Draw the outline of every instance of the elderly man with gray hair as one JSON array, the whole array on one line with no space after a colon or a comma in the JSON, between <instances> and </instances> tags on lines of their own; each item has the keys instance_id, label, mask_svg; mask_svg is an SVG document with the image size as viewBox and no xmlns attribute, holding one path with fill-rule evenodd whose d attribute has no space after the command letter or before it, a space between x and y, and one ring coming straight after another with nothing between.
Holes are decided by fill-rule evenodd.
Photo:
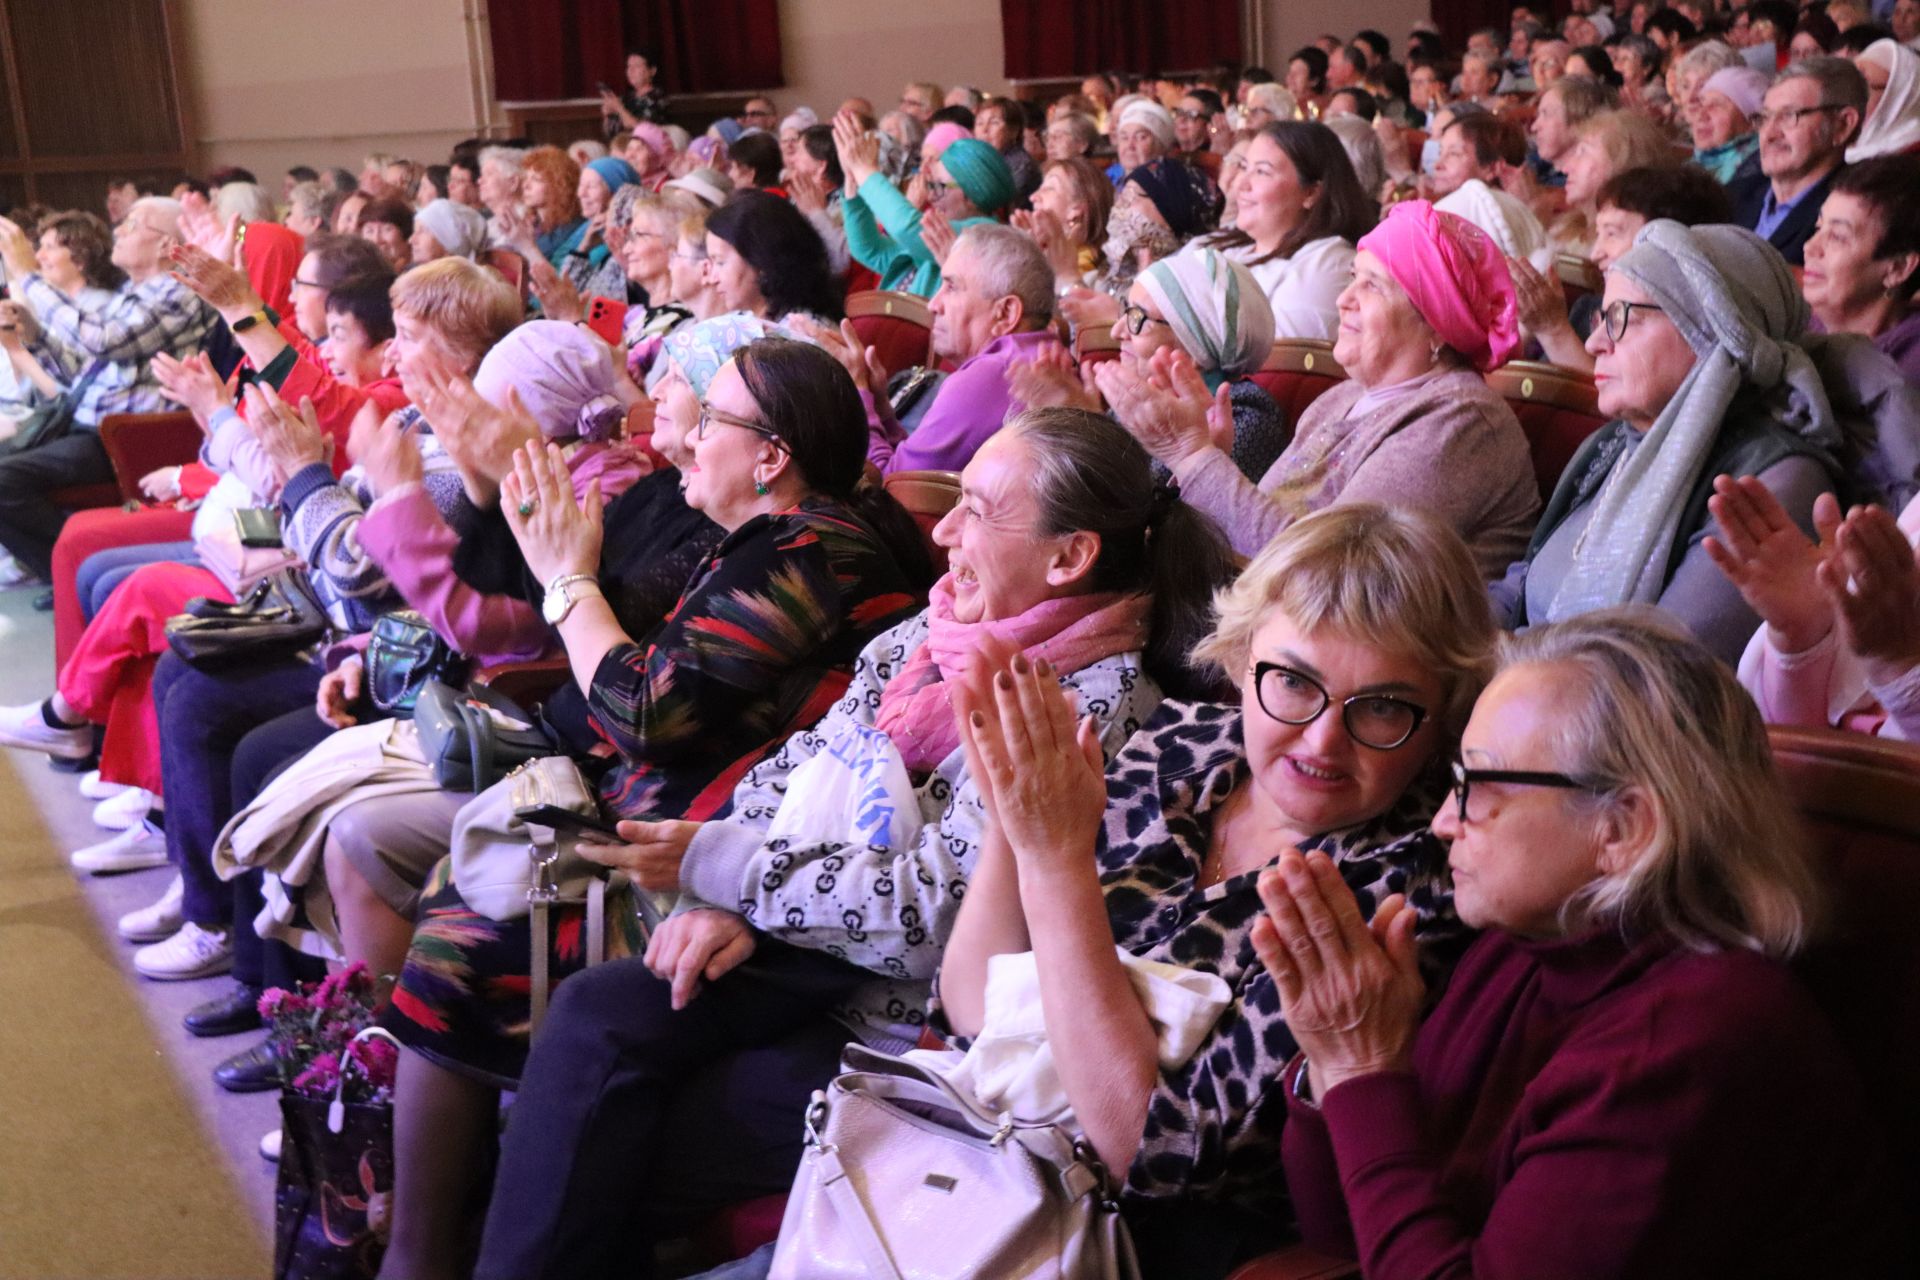
<instances>
[{"instance_id":1,"label":"elderly man with gray hair","mask_svg":"<svg viewBox=\"0 0 1920 1280\"><path fill-rule=\"evenodd\" d=\"M1765 94L1761 111L1756 115L1761 173L1729 185L1735 223L1755 231L1772 245L1794 266L1802 266L1805 243L1813 236L1827 194L1864 119L1868 94L1864 76L1851 62L1837 57L1812 57L1789 65Z\"/></svg>"},{"instance_id":2,"label":"elderly man with gray hair","mask_svg":"<svg viewBox=\"0 0 1920 1280\"><path fill-rule=\"evenodd\" d=\"M183 360L199 351L217 316L169 272L168 252L180 242L181 204L159 196L137 200L114 232L112 261L129 279L103 307L85 310L42 278L28 235L14 222L0 217L0 254L13 296L31 308L74 404L70 432L0 460L0 543L25 569L44 580L50 577L53 545L68 514L52 502L54 492L72 486L112 483L115 474L98 434L100 420L110 414L161 411L171 407L151 366L156 354Z\"/></svg>"},{"instance_id":3,"label":"elderly man with gray hair","mask_svg":"<svg viewBox=\"0 0 1920 1280\"><path fill-rule=\"evenodd\" d=\"M1011 227L982 223L967 227L946 254L939 287L929 303L932 314L931 359L953 362L955 369L916 398L927 405L910 437L896 419L884 393L870 393L870 460L885 473L921 469L960 471L978 448L1019 408L1010 385L1011 369L1061 345L1051 329L1055 297L1052 269L1032 239ZM865 382L864 368L856 374L856 382ZM864 366L864 358L849 361Z\"/></svg>"}]
</instances>

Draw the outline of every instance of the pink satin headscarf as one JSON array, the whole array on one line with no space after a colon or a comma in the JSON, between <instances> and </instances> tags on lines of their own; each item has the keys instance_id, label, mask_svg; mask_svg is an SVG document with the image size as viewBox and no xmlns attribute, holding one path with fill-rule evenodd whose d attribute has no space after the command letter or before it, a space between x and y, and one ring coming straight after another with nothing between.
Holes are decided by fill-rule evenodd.
<instances>
[{"instance_id":1,"label":"pink satin headscarf","mask_svg":"<svg viewBox=\"0 0 1920 1280\"><path fill-rule=\"evenodd\" d=\"M1520 347L1516 300L1508 266L1496 243L1480 228L1423 200L1394 204L1374 230L1359 240L1357 248L1373 253L1409 295L1415 307L1440 339L1484 373L1506 363Z\"/></svg>"}]
</instances>

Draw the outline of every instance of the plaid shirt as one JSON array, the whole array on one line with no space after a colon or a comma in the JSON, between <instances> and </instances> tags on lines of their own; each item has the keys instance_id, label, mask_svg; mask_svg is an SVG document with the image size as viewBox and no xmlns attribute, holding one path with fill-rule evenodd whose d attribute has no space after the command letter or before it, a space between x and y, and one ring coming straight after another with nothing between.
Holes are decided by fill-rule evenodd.
<instances>
[{"instance_id":1,"label":"plaid shirt","mask_svg":"<svg viewBox=\"0 0 1920 1280\"><path fill-rule=\"evenodd\" d=\"M37 315L64 381L72 387L98 359L106 361L75 408L75 422L95 428L103 416L114 413L163 411L171 407L152 372L151 357L162 352L183 359L199 350L218 316L173 276L161 273L140 284L123 286L99 311L85 311L34 273L21 282L22 293Z\"/></svg>"}]
</instances>

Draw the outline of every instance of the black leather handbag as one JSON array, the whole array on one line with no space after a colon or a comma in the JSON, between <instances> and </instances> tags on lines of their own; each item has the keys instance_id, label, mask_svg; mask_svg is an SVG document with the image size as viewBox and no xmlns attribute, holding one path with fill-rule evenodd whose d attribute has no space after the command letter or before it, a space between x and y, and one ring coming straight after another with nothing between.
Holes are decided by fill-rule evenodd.
<instances>
[{"instance_id":1,"label":"black leather handbag","mask_svg":"<svg viewBox=\"0 0 1920 1280\"><path fill-rule=\"evenodd\" d=\"M174 653L199 670L219 670L239 663L293 656L325 639L332 632L331 622L301 569L286 569L265 578L244 599L230 604L197 597L187 601L184 612L169 619L166 625L167 640Z\"/></svg>"},{"instance_id":2,"label":"black leather handbag","mask_svg":"<svg viewBox=\"0 0 1920 1280\"><path fill-rule=\"evenodd\" d=\"M421 614L412 610L395 610L376 619L366 655L367 689L374 708L390 717L412 718L420 692L428 681L435 680L454 686L465 684L467 659L444 641Z\"/></svg>"},{"instance_id":3,"label":"black leather handbag","mask_svg":"<svg viewBox=\"0 0 1920 1280\"><path fill-rule=\"evenodd\" d=\"M437 680L427 680L419 693L413 714L422 755L444 790L477 793L496 784L522 762L562 753L537 718L481 684L462 691Z\"/></svg>"}]
</instances>

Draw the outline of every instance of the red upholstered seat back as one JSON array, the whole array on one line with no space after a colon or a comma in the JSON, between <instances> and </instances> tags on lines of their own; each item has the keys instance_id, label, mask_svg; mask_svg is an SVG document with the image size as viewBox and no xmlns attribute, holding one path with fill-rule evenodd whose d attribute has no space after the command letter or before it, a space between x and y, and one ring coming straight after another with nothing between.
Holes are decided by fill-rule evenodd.
<instances>
[{"instance_id":1,"label":"red upholstered seat back","mask_svg":"<svg viewBox=\"0 0 1920 1280\"><path fill-rule=\"evenodd\" d=\"M926 299L905 292L872 290L848 295L845 313L864 344L874 348L877 357L890 376L902 370L929 363L931 325L932 319Z\"/></svg>"},{"instance_id":2,"label":"red upholstered seat back","mask_svg":"<svg viewBox=\"0 0 1920 1280\"><path fill-rule=\"evenodd\" d=\"M1075 332L1071 348L1072 354L1080 365L1094 365L1119 358L1122 349L1120 341L1114 338L1110 329L1088 327Z\"/></svg>"},{"instance_id":3,"label":"red upholstered seat back","mask_svg":"<svg viewBox=\"0 0 1920 1280\"><path fill-rule=\"evenodd\" d=\"M1584 296L1602 293L1604 288L1603 274L1593 262L1581 255L1563 252L1556 255L1554 265L1556 275L1561 285L1566 304L1570 308Z\"/></svg>"},{"instance_id":4,"label":"red upholstered seat back","mask_svg":"<svg viewBox=\"0 0 1920 1280\"><path fill-rule=\"evenodd\" d=\"M527 297L529 270L527 261L518 251L505 247L498 247L486 250L481 259L482 264L490 267L504 278L521 296L524 301Z\"/></svg>"},{"instance_id":5,"label":"red upholstered seat back","mask_svg":"<svg viewBox=\"0 0 1920 1280\"><path fill-rule=\"evenodd\" d=\"M1284 339L1276 342L1266 362L1248 378L1271 395L1284 412L1290 430L1295 426L1306 409L1323 393L1345 379L1346 373L1333 357L1331 344L1320 340Z\"/></svg>"},{"instance_id":6,"label":"red upholstered seat back","mask_svg":"<svg viewBox=\"0 0 1920 1280\"><path fill-rule=\"evenodd\" d=\"M931 535L935 526L960 501L959 473L943 471L905 471L886 475L884 482L886 490L906 508L920 528L937 573L945 574L948 564L946 550L933 542Z\"/></svg>"},{"instance_id":7,"label":"red upholstered seat back","mask_svg":"<svg viewBox=\"0 0 1920 1280\"><path fill-rule=\"evenodd\" d=\"M1768 732L1777 765L1821 857L1833 913L1823 938L1798 967L1858 1064L1867 1083L1873 1115L1884 1121L1886 1140L1900 1167L1910 1222L1920 1209L1914 1198L1920 1184L1920 931L1914 924L1915 903L1920 903L1920 746L1835 730L1774 727Z\"/></svg>"},{"instance_id":8,"label":"red upholstered seat back","mask_svg":"<svg viewBox=\"0 0 1920 1280\"><path fill-rule=\"evenodd\" d=\"M1543 502L1550 496L1556 483L1580 445L1605 422L1599 411L1592 376L1541 362L1515 361L1487 375L1489 384L1506 399L1519 420L1529 442L1535 474Z\"/></svg>"}]
</instances>

